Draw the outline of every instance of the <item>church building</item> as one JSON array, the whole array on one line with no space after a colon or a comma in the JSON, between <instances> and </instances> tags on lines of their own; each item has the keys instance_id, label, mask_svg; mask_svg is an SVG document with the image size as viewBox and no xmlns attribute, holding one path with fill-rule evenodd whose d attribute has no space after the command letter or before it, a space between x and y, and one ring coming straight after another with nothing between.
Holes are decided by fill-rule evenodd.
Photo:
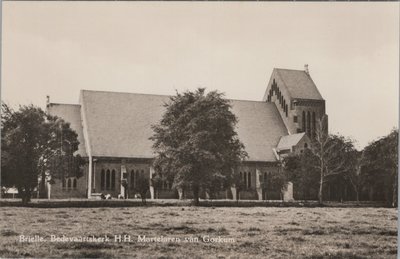
<instances>
[{"instance_id":1,"label":"church building","mask_svg":"<svg viewBox=\"0 0 400 259\"><path fill-rule=\"evenodd\" d=\"M133 198L137 191L137 179L141 177L152 178L154 174L152 163L155 156L152 149L152 141L148 139L154 134L150 126L159 123L165 109L163 104L169 101L170 96L145 94L81 90L78 104L47 103L47 113L60 117L70 124L71 128L77 132L80 144L77 153L87 161L83 167L83 176L79 178L72 177L54 181L49 188L50 198L96 198L102 193L116 197L120 194ZM306 65L304 70L274 69L273 70L264 95L260 101L231 100L232 112L238 117L237 132L249 156L237 170L243 178L246 188L240 192L240 199L268 200L281 199L280 191L268 182L269 176L280 172L279 159L292 152L299 152L310 144L310 140L315 133L318 120L325 115L325 102L312 79ZM150 190L148 197L152 199L183 198L190 198L191 193L171 188L173 183L163 182L161 190L155 191L149 180ZM231 187L217 195L221 199L236 199L236 191ZM286 199L292 199L290 193ZM124 180L127 184L121 184Z\"/></svg>"}]
</instances>

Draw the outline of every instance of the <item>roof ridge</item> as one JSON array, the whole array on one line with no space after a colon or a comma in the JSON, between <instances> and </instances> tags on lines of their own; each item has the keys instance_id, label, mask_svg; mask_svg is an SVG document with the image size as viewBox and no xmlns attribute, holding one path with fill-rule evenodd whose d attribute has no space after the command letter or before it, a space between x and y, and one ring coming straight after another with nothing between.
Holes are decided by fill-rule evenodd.
<instances>
[{"instance_id":1,"label":"roof ridge","mask_svg":"<svg viewBox=\"0 0 400 259\"><path fill-rule=\"evenodd\" d=\"M275 68L273 69L280 70L284 70L295 71L307 73L303 70L295 69L280 68Z\"/></svg>"},{"instance_id":2,"label":"roof ridge","mask_svg":"<svg viewBox=\"0 0 400 259\"><path fill-rule=\"evenodd\" d=\"M142 95L150 96L169 97L173 97L173 95L168 95L152 94L144 93L126 92L111 91L97 90L90 90L82 89L81 92L91 92L104 93L119 94L123 94ZM264 103L264 101L253 100L235 99L230 98L226 98L227 100L234 101L254 102L260 103Z\"/></svg>"},{"instance_id":3,"label":"roof ridge","mask_svg":"<svg viewBox=\"0 0 400 259\"><path fill-rule=\"evenodd\" d=\"M65 105L78 106L82 106L80 104L76 104L64 103L60 103L50 102L49 105Z\"/></svg>"},{"instance_id":4,"label":"roof ridge","mask_svg":"<svg viewBox=\"0 0 400 259\"><path fill-rule=\"evenodd\" d=\"M97 90L92 90L82 89L79 91L84 92L91 92L106 93L123 94L127 94L144 95L159 96L166 97L170 97L173 95L166 95L156 94L142 93L126 92L113 91Z\"/></svg>"}]
</instances>

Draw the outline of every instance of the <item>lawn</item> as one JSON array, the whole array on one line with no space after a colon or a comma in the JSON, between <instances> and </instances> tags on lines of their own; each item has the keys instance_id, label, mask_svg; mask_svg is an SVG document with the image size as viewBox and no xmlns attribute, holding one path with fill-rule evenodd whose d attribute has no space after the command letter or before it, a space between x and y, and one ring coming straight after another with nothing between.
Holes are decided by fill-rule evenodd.
<instances>
[{"instance_id":1,"label":"lawn","mask_svg":"<svg viewBox=\"0 0 400 259\"><path fill-rule=\"evenodd\" d=\"M95 208L41 208L1 207L0 214L2 219L0 223L0 257L94 257L183 258L225 258L229 257L240 258L396 258L397 250L397 210L385 208L270 208L254 207L249 208L163 207ZM62 238L75 238L91 238L84 243L80 240L61 242ZM21 236L33 238L32 242L20 242ZM51 235L59 238L58 242L51 242ZM122 240L126 235L126 242L117 242L120 235ZM104 239L104 242L92 242L94 238L98 240Z\"/></svg>"}]
</instances>

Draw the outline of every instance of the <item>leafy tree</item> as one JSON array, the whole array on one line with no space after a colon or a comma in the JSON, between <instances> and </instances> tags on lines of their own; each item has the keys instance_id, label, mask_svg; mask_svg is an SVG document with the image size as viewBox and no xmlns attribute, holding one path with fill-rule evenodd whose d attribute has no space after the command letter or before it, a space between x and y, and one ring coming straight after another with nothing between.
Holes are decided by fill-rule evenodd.
<instances>
[{"instance_id":1,"label":"leafy tree","mask_svg":"<svg viewBox=\"0 0 400 259\"><path fill-rule=\"evenodd\" d=\"M15 111L2 102L1 127L1 138L2 150L1 157L2 185L10 187L15 186L18 190L23 202L26 203L30 201L32 192L38 185L38 179L41 178L41 186L44 186L45 181L51 177L60 178L74 174L78 177L79 168L81 161L79 158L72 158L72 154L78 149L78 145L77 134L70 128L69 124L58 118L47 114L38 107L32 105L28 106L20 106L19 110ZM60 160L58 166L52 166L57 159Z\"/></svg>"},{"instance_id":2,"label":"leafy tree","mask_svg":"<svg viewBox=\"0 0 400 259\"><path fill-rule=\"evenodd\" d=\"M304 200L308 199L310 194L310 190L318 190L319 184L319 172L316 167L316 160L314 155L309 148L305 148L302 153L296 154L292 154L284 158L282 163L283 165L283 170L286 172L288 181L290 181L294 184L294 188L299 192L300 196Z\"/></svg>"},{"instance_id":3,"label":"leafy tree","mask_svg":"<svg viewBox=\"0 0 400 259\"><path fill-rule=\"evenodd\" d=\"M182 94L178 93L169 100L165 105L166 110L159 124L151 126L155 134L150 139L154 141L153 147L156 153L156 158L154 162L155 170L160 173L173 175L174 182L173 187L180 188L188 188L192 190L195 204L199 205L199 194L201 187L205 190L209 189L210 184L215 177L223 176L228 182L232 177L232 169L236 167L246 155L243 145L238 138L235 128L238 119L231 111L229 100L223 98L223 94L216 91L205 93L205 89L200 88L193 92L187 91Z\"/></svg>"},{"instance_id":4,"label":"leafy tree","mask_svg":"<svg viewBox=\"0 0 400 259\"><path fill-rule=\"evenodd\" d=\"M207 187L206 191L207 190L210 199L216 199L218 193L223 190L227 188L227 185L226 180L224 176L220 174L215 174L206 185Z\"/></svg>"},{"instance_id":5,"label":"leafy tree","mask_svg":"<svg viewBox=\"0 0 400 259\"><path fill-rule=\"evenodd\" d=\"M373 182L378 182L382 181L383 188L386 192L387 199L393 207L396 206L397 202L398 174L398 131L396 128L388 135L373 142L367 146L364 150L365 161L362 170L365 174L371 178Z\"/></svg>"},{"instance_id":6,"label":"leafy tree","mask_svg":"<svg viewBox=\"0 0 400 259\"><path fill-rule=\"evenodd\" d=\"M278 172L272 173L271 172L268 176L267 187L268 190L268 187L278 190L279 194L281 200L283 200L283 193L284 191L287 187L288 182L288 178L286 172L283 170L279 170Z\"/></svg>"}]
</instances>

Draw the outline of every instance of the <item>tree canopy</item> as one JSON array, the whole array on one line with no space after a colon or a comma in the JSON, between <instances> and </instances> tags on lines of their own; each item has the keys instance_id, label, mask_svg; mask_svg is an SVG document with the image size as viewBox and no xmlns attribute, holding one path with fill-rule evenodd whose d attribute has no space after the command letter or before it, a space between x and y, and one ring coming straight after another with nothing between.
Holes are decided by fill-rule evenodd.
<instances>
[{"instance_id":1,"label":"tree canopy","mask_svg":"<svg viewBox=\"0 0 400 259\"><path fill-rule=\"evenodd\" d=\"M384 189L386 200L391 203L392 206L396 206L397 202L398 174L398 130L394 129L387 135L369 144L364 150L364 157L362 167L362 171L367 182L372 186L380 185L382 189Z\"/></svg>"},{"instance_id":2,"label":"tree canopy","mask_svg":"<svg viewBox=\"0 0 400 259\"><path fill-rule=\"evenodd\" d=\"M157 173L173 176L173 186L179 188L190 188L193 192L195 202L198 203L200 188L207 191L214 188L213 181L228 182L232 180L232 171L247 155L242 144L239 139L235 129L237 118L231 111L231 106L229 100L225 99L223 94L216 91L206 93L204 88L200 88L193 92L187 91L183 93L178 93L170 98L169 103L165 103L166 110L159 124L151 126L155 134L150 139L154 141L153 147L156 153L156 158L154 162L154 166Z\"/></svg>"},{"instance_id":3,"label":"tree canopy","mask_svg":"<svg viewBox=\"0 0 400 259\"><path fill-rule=\"evenodd\" d=\"M19 110L15 111L2 102L1 127L1 142L2 146L1 159L1 184L8 187L15 186L24 203L30 201L32 191L37 187L40 178L42 187L44 187L44 182L52 177L57 178L61 178L69 176L79 176L79 167L81 163L80 157L73 156L73 154L78 148L79 142L77 139L77 135L70 127L70 125L61 119L47 114L41 109L32 105L26 106L20 106Z\"/></svg>"}]
</instances>

